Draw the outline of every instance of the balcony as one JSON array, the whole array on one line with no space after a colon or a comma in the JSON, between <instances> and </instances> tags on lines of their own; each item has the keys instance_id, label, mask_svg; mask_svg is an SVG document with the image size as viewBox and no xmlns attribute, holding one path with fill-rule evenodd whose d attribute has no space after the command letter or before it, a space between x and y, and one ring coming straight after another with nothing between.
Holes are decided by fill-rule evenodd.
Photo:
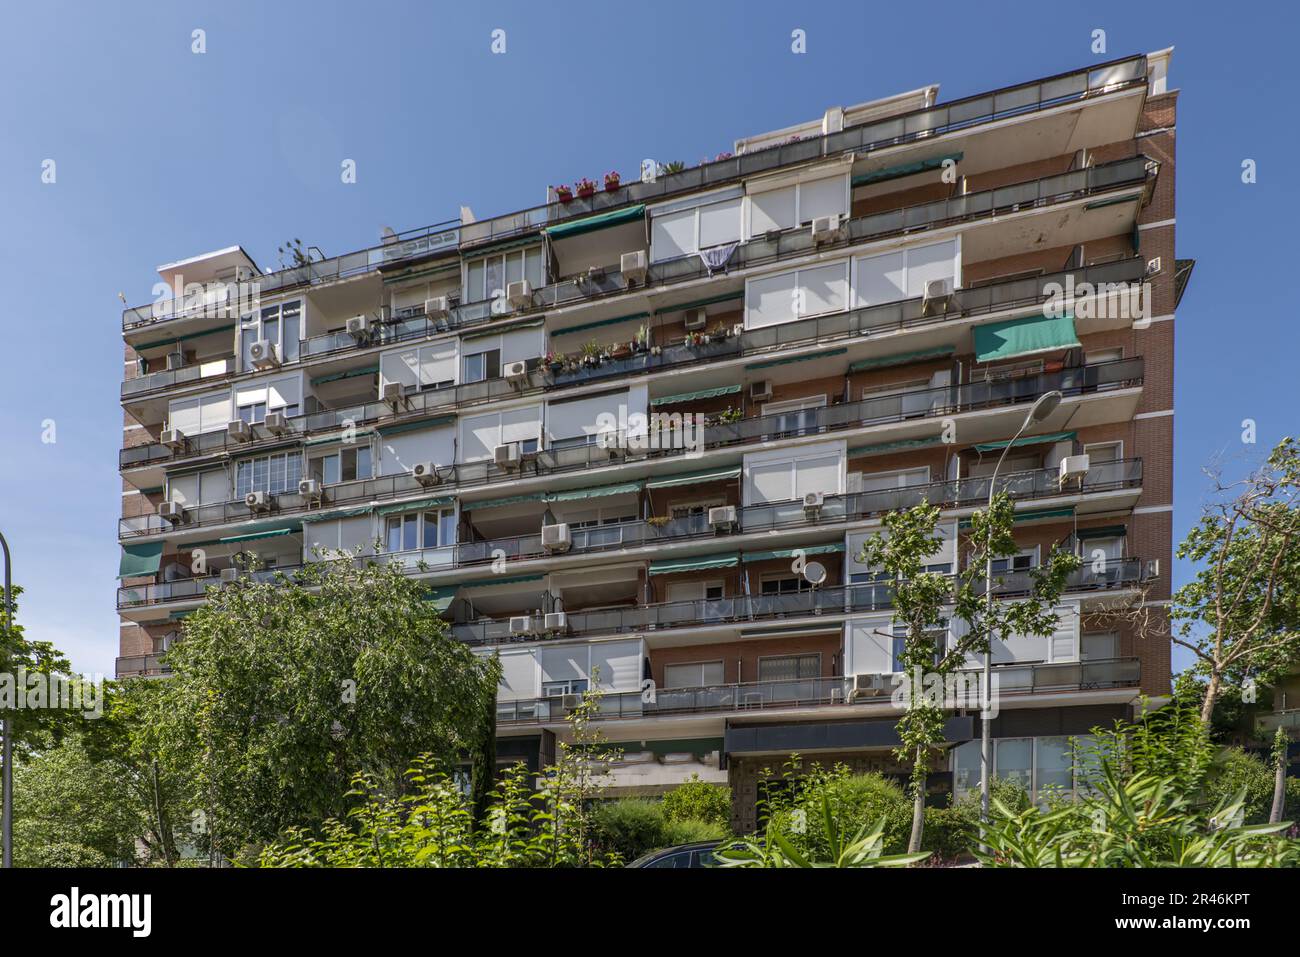
<instances>
[{"instance_id":1,"label":"balcony","mask_svg":"<svg viewBox=\"0 0 1300 957\"><path fill-rule=\"evenodd\" d=\"M161 654L146 654L148 655L124 656L116 658L115 673L119 679L130 677L169 675L172 669L161 662Z\"/></svg>"},{"instance_id":2,"label":"balcony","mask_svg":"<svg viewBox=\"0 0 1300 957\"><path fill-rule=\"evenodd\" d=\"M813 436L1025 404L1047 391L1060 390L1067 397L1080 397L1138 386L1142 381L1143 360L1139 357L1008 379L985 381L915 392L893 394L806 411L794 429L788 415L757 417L707 426L703 434L704 450L737 448L778 439ZM520 472L505 471L486 461L449 465L439 475L441 491L507 481L529 475L549 475L596 469L617 463L618 450L606 450L593 445L539 450L534 461ZM410 475L391 476L328 487L330 508L389 499L426 490ZM248 520L252 515L242 502L225 502L188 510L183 528L195 528ZM119 538L158 534L177 528L154 515L120 519ZM272 512L309 516L313 509L300 495L279 494ZM646 458L684 458L686 449L663 448L646 451ZM221 448L231 451L247 447L227 440L225 432L215 432Z\"/></svg>"},{"instance_id":3,"label":"balcony","mask_svg":"<svg viewBox=\"0 0 1300 957\"><path fill-rule=\"evenodd\" d=\"M732 625L776 619L794 620L824 616L846 616L892 608L892 589L889 584L865 583L824 588L783 595L750 595L716 599L646 604L639 606L568 612L565 635L588 636L621 634ZM1132 587L1151 579L1155 573L1153 563L1137 558L1125 558L1110 562L1104 572L1093 572L1091 565L1080 568L1068 577L1066 589L1070 594ZM492 645L523 641L551 640L511 634L509 620L453 621L452 635L471 645ZM998 575L996 593L999 598L1019 597L1031 593L1034 581L1030 572L1011 572Z\"/></svg>"},{"instance_id":4,"label":"balcony","mask_svg":"<svg viewBox=\"0 0 1300 957\"><path fill-rule=\"evenodd\" d=\"M725 684L703 687L656 690L652 700L644 700L642 692L604 693L592 718L596 720L638 719L717 713L753 714L758 712L821 707L850 710L856 705L889 705L889 697L852 701L853 677L832 677L826 678ZM1000 695L1023 695L1058 692L1073 692L1138 687L1140 680L1140 665L1136 657L1083 662L1002 664L994 667ZM558 724L564 722L568 713L561 696L497 702L497 722L503 724Z\"/></svg>"},{"instance_id":5,"label":"balcony","mask_svg":"<svg viewBox=\"0 0 1300 957\"><path fill-rule=\"evenodd\" d=\"M185 366L179 369L159 371L123 381L120 394L124 400L171 389L176 387L209 379L225 378L235 373L235 359L231 357L206 361Z\"/></svg>"},{"instance_id":6,"label":"balcony","mask_svg":"<svg viewBox=\"0 0 1300 957\"><path fill-rule=\"evenodd\" d=\"M1300 737L1300 709L1288 709L1261 714L1256 718L1256 730L1271 737L1280 728L1284 729L1291 737Z\"/></svg>"}]
</instances>

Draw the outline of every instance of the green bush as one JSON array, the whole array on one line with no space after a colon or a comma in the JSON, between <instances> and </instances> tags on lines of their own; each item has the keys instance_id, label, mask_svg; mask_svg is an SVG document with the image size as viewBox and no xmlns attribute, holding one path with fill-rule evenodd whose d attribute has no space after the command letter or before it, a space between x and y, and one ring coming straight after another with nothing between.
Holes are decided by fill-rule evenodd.
<instances>
[{"instance_id":1,"label":"green bush","mask_svg":"<svg viewBox=\"0 0 1300 957\"><path fill-rule=\"evenodd\" d=\"M664 815L669 822L692 820L711 823L723 829L729 829L731 816L731 797L729 788L724 785L712 784L700 780L696 774L690 779L664 795L662 802Z\"/></svg>"},{"instance_id":2,"label":"green bush","mask_svg":"<svg viewBox=\"0 0 1300 957\"><path fill-rule=\"evenodd\" d=\"M618 852L627 863L647 852L667 845L667 822L661 801L647 798L625 798L604 803L597 808L593 817L595 839L602 850Z\"/></svg>"},{"instance_id":3,"label":"green bush","mask_svg":"<svg viewBox=\"0 0 1300 957\"><path fill-rule=\"evenodd\" d=\"M926 807L921 849L933 852L934 857L949 861L972 853L978 841L978 805L973 809L966 803L944 807Z\"/></svg>"},{"instance_id":4,"label":"green bush","mask_svg":"<svg viewBox=\"0 0 1300 957\"><path fill-rule=\"evenodd\" d=\"M1235 747L1225 750L1218 758L1209 774L1205 788L1206 798L1211 805L1244 790L1245 824L1267 823L1272 806L1275 770L1259 756ZM1300 778L1287 778L1284 818L1288 820L1300 819Z\"/></svg>"},{"instance_id":5,"label":"green bush","mask_svg":"<svg viewBox=\"0 0 1300 957\"><path fill-rule=\"evenodd\" d=\"M665 846L669 846L709 841L721 841L729 838L729 830L713 822L691 819L675 821L667 821L665 829Z\"/></svg>"},{"instance_id":6,"label":"green bush","mask_svg":"<svg viewBox=\"0 0 1300 957\"><path fill-rule=\"evenodd\" d=\"M824 830L815 823L821 815L822 797L826 798L839 831L851 834L865 826L869 831L882 824L882 853L889 855L905 852L910 830L911 803L899 785L876 773L852 774L842 765L826 773L816 768L799 790L797 798L787 806L775 808L772 814L773 825L801 852L815 859L825 859L830 852Z\"/></svg>"}]
</instances>

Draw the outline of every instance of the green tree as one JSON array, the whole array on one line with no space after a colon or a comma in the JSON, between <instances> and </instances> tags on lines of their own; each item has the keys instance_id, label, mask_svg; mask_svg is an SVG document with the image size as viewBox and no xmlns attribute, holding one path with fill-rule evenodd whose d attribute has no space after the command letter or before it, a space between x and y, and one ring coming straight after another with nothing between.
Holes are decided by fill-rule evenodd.
<instances>
[{"instance_id":1,"label":"green tree","mask_svg":"<svg viewBox=\"0 0 1300 957\"><path fill-rule=\"evenodd\" d=\"M187 619L184 638L167 655L174 675L163 684L152 714L163 762L187 786L183 799L196 810L200 843L211 855L235 858L276 837L285 829L344 815L346 794L355 776L362 773L387 792L401 795L411 783L405 771L421 753L448 768L476 745L481 715L497 686L499 667L450 636L419 582L408 578L396 564L358 563L346 558L312 563L291 577L280 573L264 583L246 579L209 591L208 602Z\"/></svg>"},{"instance_id":2,"label":"green tree","mask_svg":"<svg viewBox=\"0 0 1300 957\"><path fill-rule=\"evenodd\" d=\"M882 534L867 539L858 561L881 570L892 584L892 604L895 620L905 624L905 637L900 662L904 675L904 709L896 726L901 744L894 752L899 761L912 763L908 789L913 803L908 853L919 853L923 842L927 777L935 750L943 744L946 713L944 690L948 677L963 669L969 655L984 653L995 638L1008 635L1050 635L1057 625L1055 608L1070 572L1080 566L1077 556L1054 550L1045 564L1031 573L1031 594L1015 602L986 601L986 560L1016 555L1018 548L1013 535L1014 505L1005 492L995 496L989 509L972 515L968 560L951 576L925 570L930 558L942 545L935 535L941 509L928 503L884 515ZM939 626L946 614L958 619L963 627L945 630ZM945 641L946 631L954 634L953 641Z\"/></svg>"},{"instance_id":3,"label":"green tree","mask_svg":"<svg viewBox=\"0 0 1300 957\"><path fill-rule=\"evenodd\" d=\"M722 828L729 828L731 819L731 796L729 787L721 784L712 784L699 779L698 775L692 774L691 778L666 793L662 799L664 814L668 821L696 820L715 824Z\"/></svg>"},{"instance_id":4,"label":"green tree","mask_svg":"<svg viewBox=\"0 0 1300 957\"><path fill-rule=\"evenodd\" d=\"M1288 436L1273 449L1264 465L1240 482L1226 484L1216 476L1213 496L1176 553L1198 566L1194 579L1176 591L1170 607L1168 637L1197 657L1194 672L1205 682L1200 716L1208 723L1226 683L1239 684L1248 677L1271 684L1300 658L1300 447ZM1146 636L1164 637L1164 629L1147 617L1140 623Z\"/></svg>"}]
</instances>

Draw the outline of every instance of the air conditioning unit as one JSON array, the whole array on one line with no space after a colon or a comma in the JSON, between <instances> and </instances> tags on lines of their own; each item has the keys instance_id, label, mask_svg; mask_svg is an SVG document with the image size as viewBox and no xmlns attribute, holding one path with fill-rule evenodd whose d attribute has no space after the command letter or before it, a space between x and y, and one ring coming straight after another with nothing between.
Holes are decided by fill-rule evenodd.
<instances>
[{"instance_id":1,"label":"air conditioning unit","mask_svg":"<svg viewBox=\"0 0 1300 957\"><path fill-rule=\"evenodd\" d=\"M183 368L185 364L185 358L183 353L179 352L169 353L166 357L166 367L167 371L174 371Z\"/></svg>"},{"instance_id":2,"label":"air conditioning unit","mask_svg":"<svg viewBox=\"0 0 1300 957\"><path fill-rule=\"evenodd\" d=\"M1062 486L1073 480L1082 480L1090 469L1090 462L1088 454L1065 456L1060 462L1059 469L1059 479Z\"/></svg>"},{"instance_id":3,"label":"air conditioning unit","mask_svg":"<svg viewBox=\"0 0 1300 957\"><path fill-rule=\"evenodd\" d=\"M507 283L507 300L513 309L526 309L532 306L533 291L530 283L526 280L520 280Z\"/></svg>"},{"instance_id":4,"label":"air conditioning unit","mask_svg":"<svg viewBox=\"0 0 1300 957\"><path fill-rule=\"evenodd\" d=\"M416 463L411 469L411 474L421 485L428 486L436 485L441 481L437 471L437 465L432 461Z\"/></svg>"},{"instance_id":5,"label":"air conditioning unit","mask_svg":"<svg viewBox=\"0 0 1300 957\"><path fill-rule=\"evenodd\" d=\"M708 524L715 529L727 529L734 528L737 523L737 510L735 506L719 506L708 508Z\"/></svg>"},{"instance_id":6,"label":"air conditioning unit","mask_svg":"<svg viewBox=\"0 0 1300 957\"><path fill-rule=\"evenodd\" d=\"M644 283L647 275L647 256L645 250L639 250L622 254L620 258L620 271L629 284L635 282Z\"/></svg>"},{"instance_id":7,"label":"air conditioning unit","mask_svg":"<svg viewBox=\"0 0 1300 957\"><path fill-rule=\"evenodd\" d=\"M819 244L830 241L837 237L841 229L843 218L842 214L834 214L826 216L817 217L812 220L811 233L814 242Z\"/></svg>"},{"instance_id":8,"label":"air conditioning unit","mask_svg":"<svg viewBox=\"0 0 1300 957\"><path fill-rule=\"evenodd\" d=\"M182 524L185 520L185 509L179 502L164 502L159 504L158 509L158 513L159 517L173 524Z\"/></svg>"},{"instance_id":9,"label":"air conditioning unit","mask_svg":"<svg viewBox=\"0 0 1300 957\"><path fill-rule=\"evenodd\" d=\"M567 630L567 614L564 612L550 612L545 614L544 619L544 630L548 632L561 632Z\"/></svg>"},{"instance_id":10,"label":"air conditioning unit","mask_svg":"<svg viewBox=\"0 0 1300 957\"><path fill-rule=\"evenodd\" d=\"M244 500L246 506L253 511L265 511L269 509L270 505L270 497L267 492L258 490L246 493Z\"/></svg>"},{"instance_id":11,"label":"air conditioning unit","mask_svg":"<svg viewBox=\"0 0 1300 957\"><path fill-rule=\"evenodd\" d=\"M248 441L251 437L251 430L249 424L241 419L230 420L227 429L228 438L238 441Z\"/></svg>"},{"instance_id":12,"label":"air conditioning unit","mask_svg":"<svg viewBox=\"0 0 1300 957\"><path fill-rule=\"evenodd\" d=\"M568 523L557 523L559 524L543 525L541 529L541 541L543 548L549 551L558 552L568 551L571 546L571 538Z\"/></svg>"},{"instance_id":13,"label":"air conditioning unit","mask_svg":"<svg viewBox=\"0 0 1300 957\"><path fill-rule=\"evenodd\" d=\"M583 702L583 694L569 694L561 695L561 706L564 711L572 711L580 707Z\"/></svg>"},{"instance_id":14,"label":"air conditioning unit","mask_svg":"<svg viewBox=\"0 0 1300 957\"><path fill-rule=\"evenodd\" d=\"M763 401L770 400L772 396L772 383L768 380L761 381L750 383L749 390L749 397L751 401Z\"/></svg>"},{"instance_id":15,"label":"air conditioning unit","mask_svg":"<svg viewBox=\"0 0 1300 957\"><path fill-rule=\"evenodd\" d=\"M807 492L803 498L803 507L806 514L816 514L820 512L824 504L824 493L820 492Z\"/></svg>"},{"instance_id":16,"label":"air conditioning unit","mask_svg":"<svg viewBox=\"0 0 1300 957\"><path fill-rule=\"evenodd\" d=\"M405 404L404 386L399 382L385 382L381 391L381 398L383 402L387 404L395 410L399 407Z\"/></svg>"},{"instance_id":17,"label":"air conditioning unit","mask_svg":"<svg viewBox=\"0 0 1300 957\"><path fill-rule=\"evenodd\" d=\"M494 450L494 464L502 468L515 468L520 464L521 456L519 443L513 442L496 446Z\"/></svg>"},{"instance_id":18,"label":"air conditioning unit","mask_svg":"<svg viewBox=\"0 0 1300 957\"><path fill-rule=\"evenodd\" d=\"M319 480L312 478L301 479L298 485L298 494L305 499L311 502L317 502L321 500L322 496L322 486Z\"/></svg>"},{"instance_id":19,"label":"air conditioning unit","mask_svg":"<svg viewBox=\"0 0 1300 957\"><path fill-rule=\"evenodd\" d=\"M705 328L707 321L707 314L703 308L687 309L684 314L684 322L685 328L689 331L695 331Z\"/></svg>"},{"instance_id":20,"label":"air conditioning unit","mask_svg":"<svg viewBox=\"0 0 1300 957\"><path fill-rule=\"evenodd\" d=\"M260 369L268 369L278 367L280 363L276 346L267 340L257 340L249 346L249 356L255 368Z\"/></svg>"},{"instance_id":21,"label":"air conditioning unit","mask_svg":"<svg viewBox=\"0 0 1300 957\"><path fill-rule=\"evenodd\" d=\"M346 325L346 332L355 339L359 341L368 338L371 330L371 324L368 316L364 315L357 315L347 320Z\"/></svg>"},{"instance_id":22,"label":"air conditioning unit","mask_svg":"<svg viewBox=\"0 0 1300 957\"><path fill-rule=\"evenodd\" d=\"M891 693L891 681L888 675L877 674L855 674L853 678L853 687L851 693L851 698L871 698L884 696Z\"/></svg>"},{"instance_id":23,"label":"air conditioning unit","mask_svg":"<svg viewBox=\"0 0 1300 957\"><path fill-rule=\"evenodd\" d=\"M598 448L609 453L612 457L617 455L622 451L623 447L620 433L614 429L607 429L597 433L596 442Z\"/></svg>"},{"instance_id":24,"label":"air conditioning unit","mask_svg":"<svg viewBox=\"0 0 1300 957\"><path fill-rule=\"evenodd\" d=\"M161 432L160 439L160 443L164 446L170 449L175 450L183 449L186 445L187 439L184 433L177 429L168 429Z\"/></svg>"},{"instance_id":25,"label":"air conditioning unit","mask_svg":"<svg viewBox=\"0 0 1300 957\"><path fill-rule=\"evenodd\" d=\"M439 296L426 299L424 303L424 311L427 318L444 318L448 316L450 311L450 304L448 296Z\"/></svg>"},{"instance_id":26,"label":"air conditioning unit","mask_svg":"<svg viewBox=\"0 0 1300 957\"><path fill-rule=\"evenodd\" d=\"M514 616L509 619L509 631L511 635L528 635L533 633L532 619L531 616Z\"/></svg>"},{"instance_id":27,"label":"air conditioning unit","mask_svg":"<svg viewBox=\"0 0 1300 957\"><path fill-rule=\"evenodd\" d=\"M223 584L228 583L232 583L238 581L240 576L240 568L233 566L220 569L220 579Z\"/></svg>"},{"instance_id":28,"label":"air conditioning unit","mask_svg":"<svg viewBox=\"0 0 1300 957\"><path fill-rule=\"evenodd\" d=\"M284 412L280 411L268 412L265 418L264 425L272 434L279 435L286 433L290 430L288 419Z\"/></svg>"},{"instance_id":29,"label":"air conditioning unit","mask_svg":"<svg viewBox=\"0 0 1300 957\"><path fill-rule=\"evenodd\" d=\"M505 364L503 370L503 375L506 380L510 382L519 382L527 379L528 375L528 365L526 360L517 360Z\"/></svg>"},{"instance_id":30,"label":"air conditioning unit","mask_svg":"<svg viewBox=\"0 0 1300 957\"><path fill-rule=\"evenodd\" d=\"M925 282L922 306L922 315L940 314L946 313L951 302L953 293L951 279L933 279Z\"/></svg>"}]
</instances>

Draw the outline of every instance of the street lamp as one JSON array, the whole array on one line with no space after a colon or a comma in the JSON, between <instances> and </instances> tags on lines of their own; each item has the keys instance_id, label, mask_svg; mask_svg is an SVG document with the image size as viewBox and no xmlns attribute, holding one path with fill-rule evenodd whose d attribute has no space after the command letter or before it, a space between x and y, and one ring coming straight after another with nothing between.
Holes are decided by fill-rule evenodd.
<instances>
[{"instance_id":1,"label":"street lamp","mask_svg":"<svg viewBox=\"0 0 1300 957\"><path fill-rule=\"evenodd\" d=\"M987 824L989 818L991 773L991 719L989 713L991 686L991 655L993 636L990 631L983 659L983 706L981 716L981 824ZM1030 408L1020 428L1015 435L1004 447L989 481L988 508L987 516L991 510L996 489L997 476L1009 450L1029 427L1044 420L1054 412L1064 396L1059 390L1053 390L1040 396ZM993 557L986 544L985 595L986 621L991 620L993 603ZM980 850L986 854L987 850L981 829Z\"/></svg>"},{"instance_id":2,"label":"street lamp","mask_svg":"<svg viewBox=\"0 0 1300 957\"><path fill-rule=\"evenodd\" d=\"M0 858L0 866L7 869L12 867L12 823L13 819L12 766L13 754L12 739L13 719L7 716L0 723L0 732L3 736L2 752L0 758L3 762L2 776L3 800L0 810L2 838L2 854ZM4 536L0 533L0 547L3 551L4 561L3 615L4 627L3 636L6 642L10 638L12 607L11 600L12 596L11 563L9 548Z\"/></svg>"}]
</instances>

